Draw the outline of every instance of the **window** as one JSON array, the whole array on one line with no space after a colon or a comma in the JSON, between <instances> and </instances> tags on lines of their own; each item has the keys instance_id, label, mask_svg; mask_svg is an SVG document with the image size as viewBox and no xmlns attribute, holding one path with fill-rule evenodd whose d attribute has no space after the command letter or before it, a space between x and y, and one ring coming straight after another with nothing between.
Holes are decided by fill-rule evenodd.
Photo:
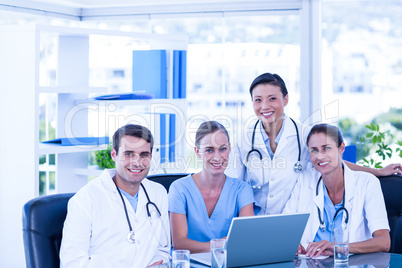
<instances>
[{"instance_id":1,"label":"window","mask_svg":"<svg viewBox=\"0 0 402 268\"><path fill-rule=\"evenodd\" d=\"M400 101L402 78L402 54L400 53L402 41L402 21L401 17L402 7L400 1L387 0L383 1L362 0L344 1L325 0L322 5L323 11L322 17L323 55L323 105L334 101L338 101L338 114L336 120L340 122L340 126L348 125L348 128L342 129L349 143L359 143L359 136L364 135L364 125L375 122L390 130L395 136L395 140L402 138L401 127L402 117L397 118L394 116L396 109L401 110L402 106ZM358 160L363 155L362 148L358 146L359 151Z\"/></svg>"}]
</instances>

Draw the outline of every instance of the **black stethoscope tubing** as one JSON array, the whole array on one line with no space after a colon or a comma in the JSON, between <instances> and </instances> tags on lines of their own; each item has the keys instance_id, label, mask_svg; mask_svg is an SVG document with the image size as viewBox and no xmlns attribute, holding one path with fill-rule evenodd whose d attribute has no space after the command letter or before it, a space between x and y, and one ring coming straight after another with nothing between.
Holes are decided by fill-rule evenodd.
<instances>
[{"instance_id":1,"label":"black stethoscope tubing","mask_svg":"<svg viewBox=\"0 0 402 268\"><path fill-rule=\"evenodd\" d=\"M120 190L117 186L115 183L115 185L117 190L121 198L123 204L126 217L129 228L129 233L127 237L128 241L131 243L135 243L135 235L132 228L130 220L128 214L126 205ZM151 204L155 208L159 216L161 217L161 214L159 209L155 203L151 202L147 192L145 188L141 182L140 185L144 191L145 194L147 199L148 200L146 204L147 215L150 219L151 217L151 215L149 207Z\"/></svg>"},{"instance_id":2,"label":"black stethoscope tubing","mask_svg":"<svg viewBox=\"0 0 402 268\"><path fill-rule=\"evenodd\" d=\"M303 168L300 162L301 156L301 149L300 138L298 128L296 123L293 119L289 117L289 118L293 123L295 127L297 137L298 149L298 159L294 166L294 171L297 173L301 172L303 169ZM261 152L258 149L254 148L255 141L255 137L256 129L260 120L257 120L256 124L254 126L252 135L251 146L251 150L247 153L246 160L247 162L249 159L249 157L251 153L256 152L259 156L259 158L262 162L263 157Z\"/></svg>"},{"instance_id":3,"label":"black stethoscope tubing","mask_svg":"<svg viewBox=\"0 0 402 268\"><path fill-rule=\"evenodd\" d=\"M344 210L346 215L345 220L345 224L347 224L349 219L349 215L348 211L345 207L344 205L345 203L345 193L346 191L344 190L342 202L342 206L338 209L336 211L332 221L334 222L336 218L340 211ZM319 207L317 205L317 209L320 225L321 230L324 232L326 227L324 222L321 217L321 211ZM316 186L316 197L318 194L319 185L322 179L322 176L320 176Z\"/></svg>"}]
</instances>

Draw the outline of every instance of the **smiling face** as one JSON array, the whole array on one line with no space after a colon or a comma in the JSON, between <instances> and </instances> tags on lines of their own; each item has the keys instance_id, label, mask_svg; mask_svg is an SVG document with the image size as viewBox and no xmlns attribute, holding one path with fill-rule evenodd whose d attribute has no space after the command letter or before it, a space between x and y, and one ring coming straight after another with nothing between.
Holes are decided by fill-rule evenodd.
<instances>
[{"instance_id":1,"label":"smiling face","mask_svg":"<svg viewBox=\"0 0 402 268\"><path fill-rule=\"evenodd\" d=\"M113 147L111 155L113 160L115 161L116 171L115 181L118 187L131 194L132 189L138 189L141 182L147 175L149 171L151 162L151 145L145 139L126 135L121 138L118 153Z\"/></svg>"},{"instance_id":2,"label":"smiling face","mask_svg":"<svg viewBox=\"0 0 402 268\"><path fill-rule=\"evenodd\" d=\"M288 102L288 94L284 97L279 86L268 84L259 84L253 89L252 94L253 108L255 113L259 119L263 122L264 126L277 123L283 119L284 108Z\"/></svg>"},{"instance_id":3,"label":"smiling face","mask_svg":"<svg viewBox=\"0 0 402 268\"><path fill-rule=\"evenodd\" d=\"M317 133L310 136L308 143L310 157L315 169L324 175L329 174L342 166L342 155L344 151L345 147L345 143L342 142L338 148L337 146L337 142L332 138L324 133Z\"/></svg>"},{"instance_id":4,"label":"smiling face","mask_svg":"<svg viewBox=\"0 0 402 268\"><path fill-rule=\"evenodd\" d=\"M218 131L205 135L201 140L198 146L199 147L195 147L195 152L197 156L203 160L203 171L212 174L223 174L223 173L227 166L230 152L230 145L229 140L226 134L219 130Z\"/></svg>"}]
</instances>

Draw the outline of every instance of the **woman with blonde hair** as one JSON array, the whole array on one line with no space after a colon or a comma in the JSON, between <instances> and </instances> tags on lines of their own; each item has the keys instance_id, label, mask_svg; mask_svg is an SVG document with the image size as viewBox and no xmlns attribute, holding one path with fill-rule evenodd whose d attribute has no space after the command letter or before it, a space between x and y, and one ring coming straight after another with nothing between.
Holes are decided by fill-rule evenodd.
<instances>
[{"instance_id":1,"label":"woman with blonde hair","mask_svg":"<svg viewBox=\"0 0 402 268\"><path fill-rule=\"evenodd\" d=\"M170 186L169 193L169 207L172 236L172 244L175 249L189 249L191 253L205 252L210 251L210 247L209 240L226 237L233 217L254 215L253 207L254 201L253 192L249 184L237 179L226 176L224 172L228 163L230 150L231 150L228 132L221 124L215 121L208 121L201 124L196 133L195 148L194 148L196 156L202 160L203 164L202 170L195 174L177 180Z\"/></svg>"}]
</instances>

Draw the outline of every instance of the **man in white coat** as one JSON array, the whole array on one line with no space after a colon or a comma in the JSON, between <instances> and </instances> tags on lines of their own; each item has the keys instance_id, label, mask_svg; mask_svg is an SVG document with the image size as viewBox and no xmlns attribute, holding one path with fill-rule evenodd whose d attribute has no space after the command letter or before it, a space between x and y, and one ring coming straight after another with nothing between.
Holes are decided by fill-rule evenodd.
<instances>
[{"instance_id":1,"label":"man in white coat","mask_svg":"<svg viewBox=\"0 0 402 268\"><path fill-rule=\"evenodd\" d=\"M67 218L64 224L62 241L60 253L61 267L65 268L94 267L136 267L141 268L169 261L170 245L167 192L163 186L159 184L146 179L151 163L153 143L152 133L145 127L129 124L118 129L113 136L113 146L111 154L117 168L103 171L100 177L93 180L77 192L69 201Z\"/></svg>"}]
</instances>

